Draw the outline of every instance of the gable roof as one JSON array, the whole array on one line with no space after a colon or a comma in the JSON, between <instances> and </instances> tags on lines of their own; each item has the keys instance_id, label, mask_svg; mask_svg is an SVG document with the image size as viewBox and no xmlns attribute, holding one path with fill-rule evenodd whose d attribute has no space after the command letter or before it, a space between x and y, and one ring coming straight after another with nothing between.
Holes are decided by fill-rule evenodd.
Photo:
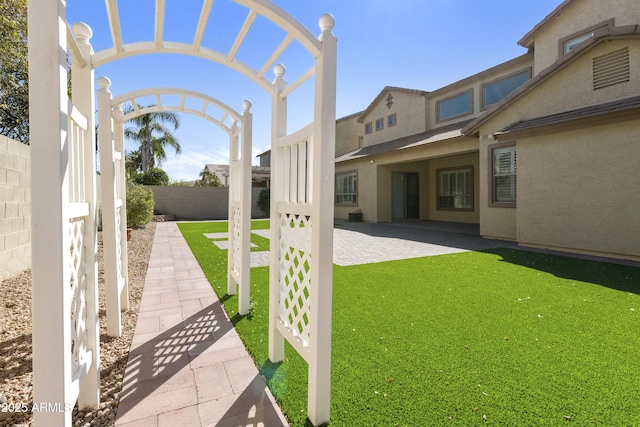
<instances>
[{"instance_id":1,"label":"gable roof","mask_svg":"<svg viewBox=\"0 0 640 427\"><path fill-rule=\"evenodd\" d=\"M336 158L336 162L346 161L378 154L388 153L396 150L405 149L445 140L457 137L463 136L461 131L464 126L470 122L470 120L463 121L440 127L416 134L403 137L387 142L366 146Z\"/></svg>"},{"instance_id":2,"label":"gable roof","mask_svg":"<svg viewBox=\"0 0 640 427\"><path fill-rule=\"evenodd\" d=\"M597 124L600 120L612 115L617 114L624 118L630 117L640 119L640 95L633 97L611 101L590 106L545 116L529 119L519 121L511 124L495 134L496 139L517 138L524 134L529 134L532 130L545 128L553 130L561 126L562 129L566 129L566 125L572 122L584 126L586 120L586 124Z\"/></svg>"},{"instance_id":3,"label":"gable roof","mask_svg":"<svg viewBox=\"0 0 640 427\"><path fill-rule=\"evenodd\" d=\"M423 95L424 96L430 92L420 90L412 89L390 86L385 86L382 90L374 99L367 108L360 113L360 117L358 118L358 122L364 122L364 117L377 105L387 92L391 91L402 92L413 94Z\"/></svg>"},{"instance_id":4,"label":"gable roof","mask_svg":"<svg viewBox=\"0 0 640 427\"><path fill-rule=\"evenodd\" d=\"M527 48L531 48L533 44L533 40L535 35L548 24L559 15L572 4L576 0L565 0L558 6L541 21L537 24L526 34L516 43L523 47Z\"/></svg>"},{"instance_id":5,"label":"gable roof","mask_svg":"<svg viewBox=\"0 0 640 427\"><path fill-rule=\"evenodd\" d=\"M605 27L595 31L592 37L578 45L573 50L559 58L555 63L543 70L496 104L487 109L484 114L480 116L467 125L462 131L464 135L471 135L477 133L481 125L498 114L508 106L525 95L530 91L593 48L597 45L607 40L635 37L640 37L640 25L629 25L631 26L613 27Z\"/></svg>"}]
</instances>

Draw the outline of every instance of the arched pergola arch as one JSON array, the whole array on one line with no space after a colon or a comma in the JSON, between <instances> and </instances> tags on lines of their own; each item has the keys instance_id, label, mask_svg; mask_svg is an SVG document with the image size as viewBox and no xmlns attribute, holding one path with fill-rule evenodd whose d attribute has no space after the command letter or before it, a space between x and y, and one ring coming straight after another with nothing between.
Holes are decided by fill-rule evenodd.
<instances>
[{"instance_id":1,"label":"arched pergola arch","mask_svg":"<svg viewBox=\"0 0 640 427\"><path fill-rule=\"evenodd\" d=\"M182 54L194 56L221 64L240 73L258 84L269 93L273 95L275 84L264 77L265 73L274 66L278 58L294 40L304 47L315 59L322 55L322 43L305 27L278 6L267 0L232 0L250 10L229 52L225 53L202 46L202 42L214 1L204 0L200 18L196 27L192 44L183 43L163 40L166 0L156 0L154 31L154 40L124 44L121 29L117 0L106 0L107 12L113 46L92 55L92 63L95 68L113 61L132 56L155 53ZM264 64L258 69L254 69L238 60L235 56L258 15L262 16L284 30L286 35ZM310 73L306 73L292 86L297 87L310 77Z\"/></svg>"},{"instance_id":2,"label":"arched pergola arch","mask_svg":"<svg viewBox=\"0 0 640 427\"><path fill-rule=\"evenodd\" d=\"M227 119L238 122L242 122L242 113L238 112L227 104L211 96L192 90L180 88L157 87L142 89L130 92L114 97L111 103L113 107L129 102L134 111L124 114L123 121L126 122L131 119L149 113L164 111L172 111L185 113L200 117L212 123L229 135L232 133L232 126L226 124ZM180 97L180 105L164 105L161 101L161 97L165 95L176 95ZM156 104L152 107L138 108L139 103L138 98L153 96L156 100ZM203 102L203 106L200 111L187 107L186 102L187 99L192 99ZM207 114L207 109L209 105L214 106L221 110L223 114L218 118Z\"/></svg>"},{"instance_id":3,"label":"arched pergola arch","mask_svg":"<svg viewBox=\"0 0 640 427\"><path fill-rule=\"evenodd\" d=\"M125 272L121 271L127 264L126 243L119 237L125 234L126 208L124 181L125 166L124 139L124 123L139 116L154 112L173 111L191 114L209 121L229 135L229 168L230 172L229 195L229 217L228 282L227 291L230 296L239 291L238 312L242 315L248 314L250 306L250 247L252 123L251 102L246 99L243 103L243 113L237 111L218 99L192 90L177 88L147 88L134 91L112 98L110 92L111 80L102 76L98 81L101 87L98 93L98 109L102 120L112 121L107 130L100 129L100 145L101 177L103 192L103 223L108 231L118 229L116 233L103 233L105 260L105 283L119 283L107 289L107 330L110 335L118 337L121 333L120 310L127 307L128 282ZM161 101L163 95L179 95L180 105L164 105ZM156 99L157 105L139 108L138 98L151 96ZM200 101L204 104L200 111L187 107L184 102L189 98ZM208 115L206 110L210 104L221 110L222 116L218 118ZM132 106L131 111L124 113L122 106L128 103ZM229 117L230 125L225 123Z\"/></svg>"},{"instance_id":4,"label":"arched pergola arch","mask_svg":"<svg viewBox=\"0 0 640 427\"><path fill-rule=\"evenodd\" d=\"M314 426L329 421L334 177L334 162L337 40L332 32L335 22L329 14L320 18L321 35L316 38L291 16L267 0L232 0L248 9L248 14L228 53L217 52L201 45L214 0L204 0L192 44L164 41L165 0L156 0L154 40L123 44L116 0L105 0L110 23L113 47L95 54L89 41L93 33L87 25L75 24L72 31L66 22L66 5L64 1L30 0L28 4L29 56L32 193L33 371L34 401L73 407L77 400L80 407L96 407L99 402L99 345L97 299L95 156L94 109L94 68L125 57L151 53L178 53L197 56L219 63L247 77L267 91L272 97L271 140L272 165L269 332L269 357L274 363L284 360L284 340L288 341L309 364L308 397L308 415ZM262 16L284 30L287 35L258 70L238 60L236 55L257 16ZM296 133L287 133L287 96L314 75L313 121ZM315 60L313 67L289 86L284 78L285 68L275 63L295 39ZM34 412L34 425L71 425L71 411ZM109 99L99 111L101 139L112 141L119 130L103 123L112 123L113 112ZM72 101L67 96L67 51L72 55ZM99 98L110 96L107 83L100 80ZM272 66L276 78L271 82L263 76Z\"/></svg>"}]
</instances>

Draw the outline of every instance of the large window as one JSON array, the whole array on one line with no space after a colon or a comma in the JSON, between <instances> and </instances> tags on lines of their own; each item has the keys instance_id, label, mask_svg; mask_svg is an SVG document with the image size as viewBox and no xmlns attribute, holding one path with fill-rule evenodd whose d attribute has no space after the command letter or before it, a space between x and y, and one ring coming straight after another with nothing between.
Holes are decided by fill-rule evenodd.
<instances>
[{"instance_id":1,"label":"large window","mask_svg":"<svg viewBox=\"0 0 640 427\"><path fill-rule=\"evenodd\" d=\"M499 205L504 204L511 206L515 206L516 200L517 187L516 176L517 167L516 160L516 145L511 145L492 149L493 174L492 181L492 202Z\"/></svg>"},{"instance_id":2,"label":"large window","mask_svg":"<svg viewBox=\"0 0 640 427\"><path fill-rule=\"evenodd\" d=\"M442 121L466 115L473 113L473 94L472 89L468 91L463 93L441 101L437 102L438 121Z\"/></svg>"},{"instance_id":3,"label":"large window","mask_svg":"<svg viewBox=\"0 0 640 427\"><path fill-rule=\"evenodd\" d=\"M463 167L465 168L437 170L438 184L438 209L449 210L473 210L473 167Z\"/></svg>"},{"instance_id":4,"label":"large window","mask_svg":"<svg viewBox=\"0 0 640 427\"><path fill-rule=\"evenodd\" d=\"M335 191L336 195L336 205L357 205L357 171L351 171L353 172L340 173L336 175L336 187Z\"/></svg>"},{"instance_id":5,"label":"large window","mask_svg":"<svg viewBox=\"0 0 640 427\"><path fill-rule=\"evenodd\" d=\"M530 77L530 70L527 69L518 73L494 82L487 84L482 87L482 109L486 108L489 106L497 103L527 81Z\"/></svg>"}]
</instances>

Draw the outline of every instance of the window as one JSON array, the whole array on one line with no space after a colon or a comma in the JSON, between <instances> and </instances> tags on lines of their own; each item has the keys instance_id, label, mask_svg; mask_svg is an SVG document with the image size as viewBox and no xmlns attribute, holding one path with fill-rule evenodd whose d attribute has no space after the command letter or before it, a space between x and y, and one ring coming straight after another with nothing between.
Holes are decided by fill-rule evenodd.
<instances>
[{"instance_id":1,"label":"window","mask_svg":"<svg viewBox=\"0 0 640 427\"><path fill-rule=\"evenodd\" d=\"M437 170L438 186L438 209L447 210L473 210L473 167L465 167L458 169Z\"/></svg>"},{"instance_id":2,"label":"window","mask_svg":"<svg viewBox=\"0 0 640 427\"><path fill-rule=\"evenodd\" d=\"M388 118L387 123L388 121L388 127L391 127L396 125L396 113L394 113L388 116Z\"/></svg>"},{"instance_id":3,"label":"window","mask_svg":"<svg viewBox=\"0 0 640 427\"><path fill-rule=\"evenodd\" d=\"M593 36L593 32L590 32L583 34L565 41L564 40L563 47L564 53L568 53L574 49L577 45L590 38Z\"/></svg>"},{"instance_id":4,"label":"window","mask_svg":"<svg viewBox=\"0 0 640 427\"><path fill-rule=\"evenodd\" d=\"M369 122L365 124L365 134L370 134L372 131L372 124L373 123Z\"/></svg>"},{"instance_id":5,"label":"window","mask_svg":"<svg viewBox=\"0 0 640 427\"><path fill-rule=\"evenodd\" d=\"M357 174L356 170L351 172L336 174L336 205L357 205Z\"/></svg>"},{"instance_id":6,"label":"window","mask_svg":"<svg viewBox=\"0 0 640 427\"><path fill-rule=\"evenodd\" d=\"M442 121L466 115L473 113L473 93L471 89L469 91L441 101L437 102L438 121Z\"/></svg>"},{"instance_id":7,"label":"window","mask_svg":"<svg viewBox=\"0 0 640 427\"><path fill-rule=\"evenodd\" d=\"M384 125L384 121L383 118L380 118L376 120L376 131L382 130Z\"/></svg>"},{"instance_id":8,"label":"window","mask_svg":"<svg viewBox=\"0 0 640 427\"><path fill-rule=\"evenodd\" d=\"M587 28L585 28L578 32L569 35L559 40L559 56L569 53L581 43L591 38L597 30L607 27L614 27L615 23L613 18Z\"/></svg>"},{"instance_id":9,"label":"window","mask_svg":"<svg viewBox=\"0 0 640 427\"><path fill-rule=\"evenodd\" d=\"M511 145L492 149L492 159L493 165L492 170L493 176L492 181L492 202L498 204L509 204L509 207L515 207L517 190L516 175L517 168L516 165L516 145Z\"/></svg>"},{"instance_id":10,"label":"window","mask_svg":"<svg viewBox=\"0 0 640 427\"><path fill-rule=\"evenodd\" d=\"M497 103L527 81L530 77L530 69L526 70L486 85L482 86L482 108L484 109L492 105Z\"/></svg>"}]
</instances>

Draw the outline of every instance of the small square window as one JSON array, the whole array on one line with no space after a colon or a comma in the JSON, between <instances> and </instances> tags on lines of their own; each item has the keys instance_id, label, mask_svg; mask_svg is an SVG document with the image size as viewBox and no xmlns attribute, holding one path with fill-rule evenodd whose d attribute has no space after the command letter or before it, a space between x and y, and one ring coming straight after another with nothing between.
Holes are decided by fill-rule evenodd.
<instances>
[{"instance_id":1,"label":"small square window","mask_svg":"<svg viewBox=\"0 0 640 427\"><path fill-rule=\"evenodd\" d=\"M391 127L396 125L396 113L394 113L388 116L388 127Z\"/></svg>"},{"instance_id":2,"label":"small square window","mask_svg":"<svg viewBox=\"0 0 640 427\"><path fill-rule=\"evenodd\" d=\"M372 131L372 122L369 122L365 124L365 134L370 134Z\"/></svg>"},{"instance_id":3,"label":"small square window","mask_svg":"<svg viewBox=\"0 0 640 427\"><path fill-rule=\"evenodd\" d=\"M383 118L380 118L376 120L376 131L382 130L384 125L384 121Z\"/></svg>"}]
</instances>

